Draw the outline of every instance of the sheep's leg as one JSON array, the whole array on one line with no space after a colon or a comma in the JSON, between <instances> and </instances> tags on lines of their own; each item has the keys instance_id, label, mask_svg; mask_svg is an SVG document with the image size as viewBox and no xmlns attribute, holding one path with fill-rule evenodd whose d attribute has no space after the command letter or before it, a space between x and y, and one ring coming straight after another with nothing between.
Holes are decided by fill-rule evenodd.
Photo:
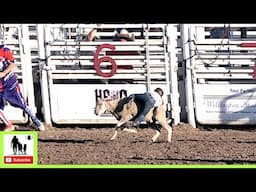
<instances>
[{"instance_id":1,"label":"sheep's leg","mask_svg":"<svg viewBox=\"0 0 256 192\"><path fill-rule=\"evenodd\" d=\"M156 130L156 132L154 136L153 136L151 140L153 141L151 142L155 142L159 136L160 135L160 131L158 130Z\"/></svg>"},{"instance_id":2,"label":"sheep's leg","mask_svg":"<svg viewBox=\"0 0 256 192\"><path fill-rule=\"evenodd\" d=\"M167 119L165 118L161 118L159 121L160 125L165 129L167 130L167 141L170 142L171 142L172 136L172 127L167 123L169 123Z\"/></svg>"},{"instance_id":3,"label":"sheep's leg","mask_svg":"<svg viewBox=\"0 0 256 192\"><path fill-rule=\"evenodd\" d=\"M172 136L172 127L171 126L167 126L167 128L166 128L168 132L168 142L171 142Z\"/></svg>"},{"instance_id":4,"label":"sheep's leg","mask_svg":"<svg viewBox=\"0 0 256 192\"><path fill-rule=\"evenodd\" d=\"M136 129L124 128L123 131L131 132L132 133L137 133L137 130Z\"/></svg>"},{"instance_id":5,"label":"sheep's leg","mask_svg":"<svg viewBox=\"0 0 256 192\"><path fill-rule=\"evenodd\" d=\"M127 122L127 120L125 119L121 119L117 124L115 127L115 129L114 133L111 138L110 140L114 140L116 137L118 132L118 128L119 130L120 128L123 124Z\"/></svg>"},{"instance_id":6,"label":"sheep's leg","mask_svg":"<svg viewBox=\"0 0 256 192\"><path fill-rule=\"evenodd\" d=\"M159 115L156 116L156 120L158 121L161 126L162 127L166 129L167 131L167 141L170 142L171 142L172 136L172 127L170 126L169 125L167 120L164 115L159 114ZM152 140L154 139L158 139L156 138L160 135L160 131L158 136L158 133L157 133L153 136Z\"/></svg>"},{"instance_id":7,"label":"sheep's leg","mask_svg":"<svg viewBox=\"0 0 256 192\"><path fill-rule=\"evenodd\" d=\"M115 131L112 137L111 136L111 140L114 140L116 137L118 132L118 128L119 130L121 126L129 121L133 116L132 114L127 114L126 117L121 118L121 119L117 124L115 127ZM138 131L134 130L136 131L130 129L124 128L123 130L136 133Z\"/></svg>"},{"instance_id":8,"label":"sheep's leg","mask_svg":"<svg viewBox=\"0 0 256 192\"><path fill-rule=\"evenodd\" d=\"M118 128L120 128L123 124L127 122L125 119L121 119L116 125L115 127Z\"/></svg>"},{"instance_id":9,"label":"sheep's leg","mask_svg":"<svg viewBox=\"0 0 256 192\"><path fill-rule=\"evenodd\" d=\"M133 133L137 133L136 127L135 129L128 128L126 127L122 130L125 131ZM133 116L131 116L128 120L127 118L126 126L131 127L132 123L133 122L129 122L129 119L132 119Z\"/></svg>"},{"instance_id":10,"label":"sheep's leg","mask_svg":"<svg viewBox=\"0 0 256 192\"><path fill-rule=\"evenodd\" d=\"M171 142L172 136L172 127L168 125L168 122L166 121L162 122L159 122L161 126L167 130L167 141L170 142Z\"/></svg>"},{"instance_id":11,"label":"sheep's leg","mask_svg":"<svg viewBox=\"0 0 256 192\"><path fill-rule=\"evenodd\" d=\"M118 130L117 132L117 129L116 129L113 135L110 140L114 140L116 138Z\"/></svg>"}]
</instances>

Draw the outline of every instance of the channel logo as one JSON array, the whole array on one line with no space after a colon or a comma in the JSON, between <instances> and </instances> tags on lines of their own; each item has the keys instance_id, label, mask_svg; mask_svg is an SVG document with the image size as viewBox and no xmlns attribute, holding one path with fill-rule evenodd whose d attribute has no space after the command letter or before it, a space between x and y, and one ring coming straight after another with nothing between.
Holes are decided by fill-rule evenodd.
<instances>
[{"instance_id":1,"label":"channel logo","mask_svg":"<svg viewBox=\"0 0 256 192\"><path fill-rule=\"evenodd\" d=\"M4 160L3 163L6 164L33 164L35 155L34 153L35 141L35 137L33 133L28 133L20 134L22 133L15 134L11 133L13 134L4 134L3 137L3 156Z\"/></svg>"}]
</instances>

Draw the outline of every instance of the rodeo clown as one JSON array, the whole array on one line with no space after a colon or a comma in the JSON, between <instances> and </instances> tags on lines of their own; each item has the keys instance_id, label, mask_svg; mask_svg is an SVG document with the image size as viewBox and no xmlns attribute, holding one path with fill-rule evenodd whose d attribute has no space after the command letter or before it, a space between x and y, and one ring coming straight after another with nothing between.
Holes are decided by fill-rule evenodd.
<instances>
[{"instance_id":1,"label":"rodeo clown","mask_svg":"<svg viewBox=\"0 0 256 192\"><path fill-rule=\"evenodd\" d=\"M13 56L12 51L4 45L4 28L1 28L0 31L0 118L6 126L1 130L4 131L13 131L15 130L15 126L7 119L4 113L4 109L6 102L5 104L6 101L12 106L20 108L30 117L35 126L36 126L37 130L41 131L45 130L44 126L37 117L33 114L32 113L24 99L22 94L20 88L16 73L15 74L14 70L16 67L15 60Z\"/></svg>"}]
</instances>

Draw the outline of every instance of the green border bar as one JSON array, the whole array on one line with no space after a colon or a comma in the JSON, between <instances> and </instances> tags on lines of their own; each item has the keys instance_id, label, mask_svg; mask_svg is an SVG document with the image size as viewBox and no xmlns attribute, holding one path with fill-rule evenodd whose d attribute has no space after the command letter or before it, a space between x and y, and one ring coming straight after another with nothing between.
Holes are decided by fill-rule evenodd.
<instances>
[{"instance_id":1,"label":"green border bar","mask_svg":"<svg viewBox=\"0 0 256 192\"><path fill-rule=\"evenodd\" d=\"M105 169L117 169L121 168L128 169L132 168L133 169L139 169L143 168L152 169L197 169L235 169L233 168L240 169L249 169L256 168L256 165L189 165L191 164L183 165L146 165L136 164L132 165L122 164L108 165L110 164L98 165L83 165L85 164L79 165L66 164L64 165L57 164L45 165L25 165L19 164L21 165L15 165L0 167L3 168L40 168L44 169L45 168L49 169L54 168L68 168L66 169L73 168L82 168L95 169L99 168L100 169L104 168Z\"/></svg>"}]
</instances>

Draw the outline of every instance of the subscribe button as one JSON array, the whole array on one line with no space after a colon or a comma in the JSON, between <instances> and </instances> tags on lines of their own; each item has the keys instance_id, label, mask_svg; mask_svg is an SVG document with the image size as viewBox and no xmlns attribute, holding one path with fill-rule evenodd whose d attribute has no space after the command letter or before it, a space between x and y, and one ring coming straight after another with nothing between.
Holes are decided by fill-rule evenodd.
<instances>
[{"instance_id":1,"label":"subscribe button","mask_svg":"<svg viewBox=\"0 0 256 192\"><path fill-rule=\"evenodd\" d=\"M5 156L4 159L4 163L7 164L33 164L33 156Z\"/></svg>"}]
</instances>

